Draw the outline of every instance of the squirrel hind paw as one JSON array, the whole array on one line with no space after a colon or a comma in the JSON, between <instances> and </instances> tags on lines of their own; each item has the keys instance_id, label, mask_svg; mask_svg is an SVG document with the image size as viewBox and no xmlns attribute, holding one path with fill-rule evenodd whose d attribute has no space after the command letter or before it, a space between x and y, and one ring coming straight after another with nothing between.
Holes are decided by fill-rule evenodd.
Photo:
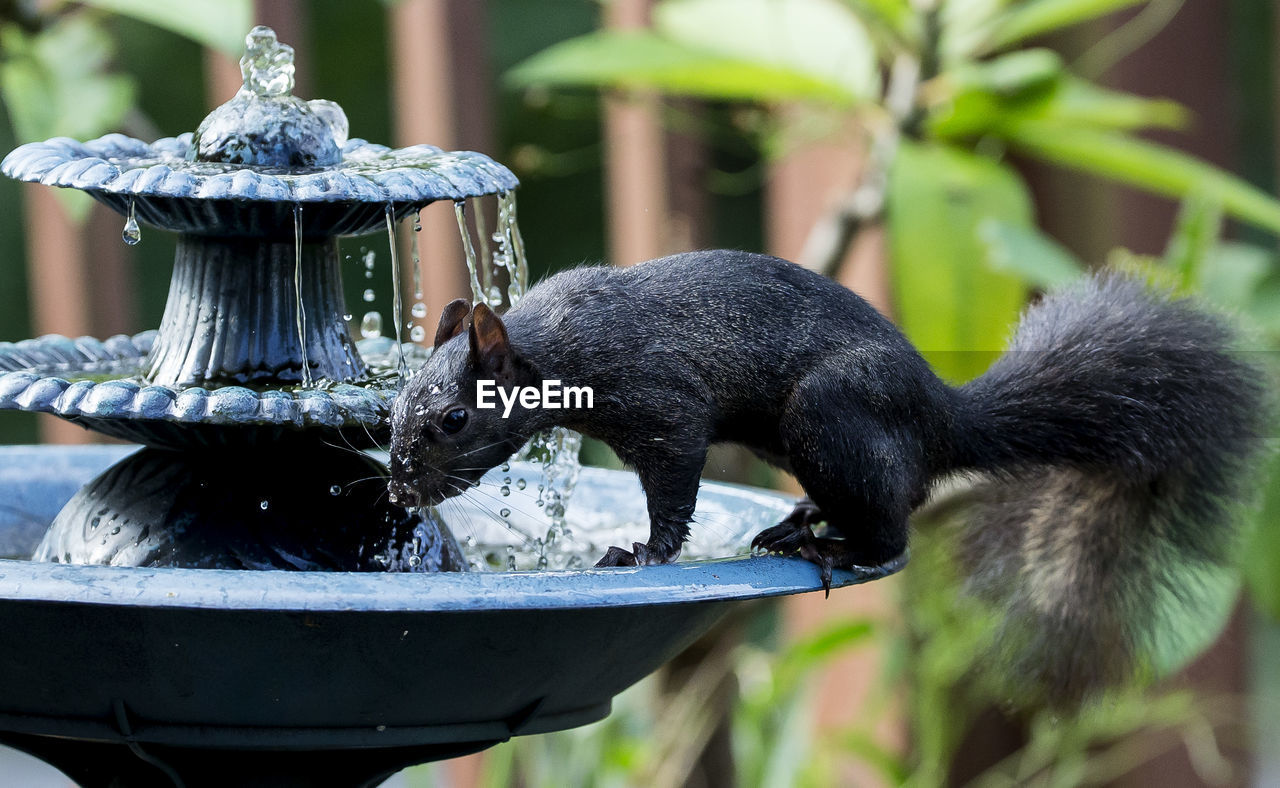
<instances>
[{"instance_id":1,"label":"squirrel hind paw","mask_svg":"<svg viewBox=\"0 0 1280 788\"><path fill-rule=\"evenodd\" d=\"M795 555L806 545L810 544L816 539L811 527L822 522L826 519L817 505L810 498L803 498L798 501L792 511L776 525L762 531L752 540L752 549L787 555Z\"/></svg>"},{"instance_id":2,"label":"squirrel hind paw","mask_svg":"<svg viewBox=\"0 0 1280 788\"><path fill-rule=\"evenodd\" d=\"M789 555L796 555L803 546L809 543L815 538L807 525L798 525L785 520L779 524L766 529L755 536L751 544L753 550Z\"/></svg>"}]
</instances>

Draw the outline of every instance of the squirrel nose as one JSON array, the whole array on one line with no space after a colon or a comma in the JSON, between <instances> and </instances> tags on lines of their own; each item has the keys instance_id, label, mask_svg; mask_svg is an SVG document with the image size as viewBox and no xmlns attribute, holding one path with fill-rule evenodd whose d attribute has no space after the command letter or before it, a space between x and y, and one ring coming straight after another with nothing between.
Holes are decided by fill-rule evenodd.
<instances>
[{"instance_id":1,"label":"squirrel nose","mask_svg":"<svg viewBox=\"0 0 1280 788\"><path fill-rule=\"evenodd\" d=\"M391 481L388 486L388 499L392 504L407 508L412 508L418 506L420 502L420 497L417 492L410 487L397 481Z\"/></svg>"}]
</instances>

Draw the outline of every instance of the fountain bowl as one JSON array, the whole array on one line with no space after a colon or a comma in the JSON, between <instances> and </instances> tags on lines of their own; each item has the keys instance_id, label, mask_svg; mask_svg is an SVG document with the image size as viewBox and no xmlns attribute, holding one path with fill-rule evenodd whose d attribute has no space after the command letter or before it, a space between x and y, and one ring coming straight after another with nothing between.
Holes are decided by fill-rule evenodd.
<instances>
[{"instance_id":1,"label":"fountain bowl","mask_svg":"<svg viewBox=\"0 0 1280 788\"><path fill-rule=\"evenodd\" d=\"M764 555L632 569L410 574L128 568L0 560L0 708L0 737L57 765L84 760L77 744L88 741L146 750L151 757L184 763L210 751L283 752L348 751L382 770L477 750L515 736L578 726L607 716L613 696L655 669L712 626L732 602L821 589L817 568L801 560ZM60 507L87 481L134 447L31 447L0 447L0 553L19 557L34 547ZM733 485L703 483L697 516L718 540L745 546L754 532L788 512L791 500L775 494ZM644 497L632 473L584 468L573 502L574 517L643 520ZM475 513L476 532L463 522L467 508L494 507L479 494L460 498L448 521L460 538L493 527L494 518ZM540 471L534 466L512 467L529 485L506 500L516 511L531 512ZM882 566L835 574L833 588L873 580L900 569L901 560Z\"/></svg>"}]
</instances>

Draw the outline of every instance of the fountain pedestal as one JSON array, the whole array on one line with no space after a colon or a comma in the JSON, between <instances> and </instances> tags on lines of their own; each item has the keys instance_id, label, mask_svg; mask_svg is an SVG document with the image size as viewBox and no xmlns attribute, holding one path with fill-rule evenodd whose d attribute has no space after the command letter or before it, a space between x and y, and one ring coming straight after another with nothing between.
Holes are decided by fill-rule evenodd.
<instances>
[{"instance_id":1,"label":"fountain pedestal","mask_svg":"<svg viewBox=\"0 0 1280 788\"><path fill-rule=\"evenodd\" d=\"M357 351L346 320L337 242L335 238L311 239L278 238L259 239L182 235L179 239L165 314L147 363L146 376L152 384L179 387L238 384L302 384L304 362L308 369L306 380L350 381L364 378L365 365Z\"/></svg>"}]
</instances>

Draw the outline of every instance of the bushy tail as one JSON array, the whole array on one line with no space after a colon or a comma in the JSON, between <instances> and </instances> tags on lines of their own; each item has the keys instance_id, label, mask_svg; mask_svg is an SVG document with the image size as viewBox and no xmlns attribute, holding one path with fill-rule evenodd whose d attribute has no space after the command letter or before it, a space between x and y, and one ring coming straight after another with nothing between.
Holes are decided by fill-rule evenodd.
<instances>
[{"instance_id":1,"label":"bushy tail","mask_svg":"<svg viewBox=\"0 0 1280 788\"><path fill-rule=\"evenodd\" d=\"M1266 407L1263 373L1231 350L1236 338L1228 323L1187 300L1153 292L1137 280L1106 273L1043 300L1026 313L1009 350L984 375L959 389L956 466L993 474L988 496L960 541L972 588L1009 613L1001 667L1027 690L1052 704L1070 704L1133 675L1156 634L1157 611L1171 598L1191 605L1196 597L1186 569L1228 563L1238 540L1239 501L1249 493L1250 472L1259 460Z\"/></svg>"}]
</instances>

